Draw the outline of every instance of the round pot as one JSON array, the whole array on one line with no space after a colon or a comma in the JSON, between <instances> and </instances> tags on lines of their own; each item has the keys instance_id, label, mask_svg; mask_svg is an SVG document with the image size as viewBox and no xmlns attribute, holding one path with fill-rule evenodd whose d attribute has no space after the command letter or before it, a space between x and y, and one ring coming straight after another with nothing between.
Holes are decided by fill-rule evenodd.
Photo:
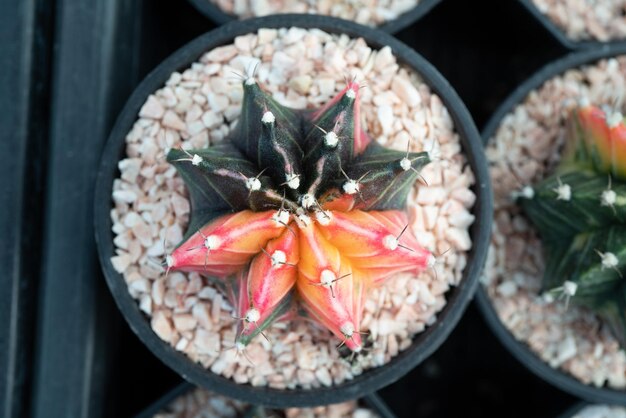
<instances>
[{"instance_id":1,"label":"round pot","mask_svg":"<svg viewBox=\"0 0 626 418\"><path fill-rule=\"evenodd\" d=\"M491 329L503 344L517 359L538 376L553 385L576 396L595 403L618 404L626 405L626 392L608 388L599 388L585 384L569 374L557 369L553 368L536 355L524 342L518 341L501 321L483 285L478 288L476 299L483 316ZM523 101L530 92L538 88L546 81L570 69L593 63L599 60L626 53L626 44L605 44L600 48L572 53L554 62L547 65L518 87L500 106L487 123L482 133L483 140L486 145L496 132L503 118L513 110L516 105Z\"/></svg>"},{"instance_id":2,"label":"round pot","mask_svg":"<svg viewBox=\"0 0 626 418\"><path fill-rule=\"evenodd\" d=\"M559 415L559 417L557 418L578 418L579 415L577 415L587 408L594 406L594 405L584 402L579 402L567 409L563 414ZM594 418L597 415L593 414Z\"/></svg>"},{"instance_id":3,"label":"round pot","mask_svg":"<svg viewBox=\"0 0 626 418\"><path fill-rule=\"evenodd\" d=\"M169 405L176 399L187 394L197 388L189 382L184 382L176 386L152 403L146 408L134 417L137 418L152 418ZM373 411L381 418L395 418L395 416L386 404L375 392L359 399L359 404ZM253 418L259 415L257 412L261 407L249 406L243 413L243 418Z\"/></svg>"},{"instance_id":4,"label":"round pot","mask_svg":"<svg viewBox=\"0 0 626 418\"><path fill-rule=\"evenodd\" d=\"M533 2L532 0L519 0L523 6L535 19L539 21L544 28L564 47L571 50L584 49L596 49L606 44L617 44L626 42L626 39L610 40L612 41L605 42L594 40L574 40L568 37L564 31L559 27L547 16L541 12Z\"/></svg>"},{"instance_id":5,"label":"round pot","mask_svg":"<svg viewBox=\"0 0 626 418\"><path fill-rule=\"evenodd\" d=\"M431 9L441 2L441 0L422 0L419 4L409 11L404 13L394 20L387 22L377 28L389 33L394 34L416 22L429 12ZM201 13L217 24L224 24L237 19L237 17L227 13L208 0L187 0Z\"/></svg>"},{"instance_id":6,"label":"round pot","mask_svg":"<svg viewBox=\"0 0 626 418\"><path fill-rule=\"evenodd\" d=\"M380 31L338 19L312 15L277 15L269 17L233 22L195 39L160 64L136 89L125 106L112 131L103 153L95 192L95 228L100 260L109 287L119 308L132 329L149 349L166 364L192 383L218 393L250 403L275 407L308 406L341 402L370 393L397 380L435 351L448 336L461 317L477 286L479 274L485 261L492 218L492 197L486 162L480 137L466 108L449 84L425 59L394 38ZM119 176L117 162L125 156L125 139L147 97L163 85L172 72L186 68L204 52L232 41L234 37L256 31L260 28L278 28L286 26L320 29L332 33L343 33L353 37L362 37L373 49L389 45L399 61L414 69L439 97L447 108L459 134L462 147L476 178L474 189L477 199L473 212L476 218L470 232L474 245L468 256L461 283L446 294L447 304L437 316L436 322L414 338L412 345L400 353L384 366L368 370L353 379L334 386L308 390L301 389L283 390L240 384L212 372L197 364L162 340L152 330L149 322L129 293L124 278L114 268L110 260L115 252L110 214L113 180Z\"/></svg>"}]
</instances>

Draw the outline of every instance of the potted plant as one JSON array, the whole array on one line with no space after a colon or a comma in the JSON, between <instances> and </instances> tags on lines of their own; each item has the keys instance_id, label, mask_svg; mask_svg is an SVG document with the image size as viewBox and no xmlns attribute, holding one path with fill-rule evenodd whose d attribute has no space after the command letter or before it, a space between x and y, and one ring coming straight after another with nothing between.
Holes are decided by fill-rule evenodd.
<instances>
[{"instance_id":1,"label":"potted plant","mask_svg":"<svg viewBox=\"0 0 626 418\"><path fill-rule=\"evenodd\" d=\"M614 404L626 404L626 368L622 323L625 310L621 309L623 254L615 245L612 233L596 241L598 233L617 230L616 240L624 237L619 231L624 219L615 216L622 210L622 140L617 135L623 123L619 113L623 108L624 77L626 48L622 45L572 54L547 66L518 88L502 105L487 125L483 133L494 187L495 220L490 253L477 299L489 324L507 348L533 372L564 390L590 401ZM588 214L570 212L584 195L590 197ZM608 217L603 221L591 219L591 214ZM553 222L558 217L563 223Z\"/></svg>"},{"instance_id":2,"label":"potted plant","mask_svg":"<svg viewBox=\"0 0 626 418\"><path fill-rule=\"evenodd\" d=\"M292 408L282 411L270 410L263 407L247 405L241 402L222 396L214 394L186 382L180 384L161 397L136 416L136 418L182 418L192 416L212 416L226 418L278 417L282 416L291 417L349 417L394 418L395 416L380 397L374 393L366 396L358 401L350 401L339 404L330 405L313 408Z\"/></svg>"},{"instance_id":3,"label":"potted plant","mask_svg":"<svg viewBox=\"0 0 626 418\"><path fill-rule=\"evenodd\" d=\"M426 61L387 34L352 23L322 16L292 15L233 22L190 43L154 70L133 94L113 129L102 158L96 193L96 232L102 266L118 306L137 335L162 360L192 383L247 402L283 407L327 404L354 398L393 382L433 352L455 326L471 296L486 253L491 203L484 156L467 111L451 88ZM339 223L347 228L337 233L331 228ZM354 229L375 234L353 234ZM430 186L417 184L420 177Z\"/></svg>"},{"instance_id":4,"label":"potted plant","mask_svg":"<svg viewBox=\"0 0 626 418\"><path fill-rule=\"evenodd\" d=\"M623 4L618 1L608 1L596 4L585 2L573 2L565 0L554 1L536 0L519 0L525 9L530 13L565 47L569 49L588 48L597 48L603 43L614 43L623 41L626 37L626 23L623 17L624 9Z\"/></svg>"},{"instance_id":5,"label":"potted plant","mask_svg":"<svg viewBox=\"0 0 626 418\"><path fill-rule=\"evenodd\" d=\"M204 0L189 0L192 5L201 13L217 23L222 24L237 19L263 16L272 14L289 13L311 13L336 17L345 19L369 26L375 26L388 33L396 33L419 20L442 0L427 0L395 1L382 7L375 1L371 1L358 7L348 1L297 1L287 4L279 2L258 1Z\"/></svg>"}]
</instances>

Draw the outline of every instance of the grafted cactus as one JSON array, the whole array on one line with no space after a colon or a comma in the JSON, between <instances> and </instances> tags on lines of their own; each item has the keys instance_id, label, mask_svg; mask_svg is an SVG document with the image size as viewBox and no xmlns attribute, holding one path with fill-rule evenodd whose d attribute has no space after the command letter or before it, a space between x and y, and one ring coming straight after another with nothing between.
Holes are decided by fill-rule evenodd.
<instances>
[{"instance_id":1,"label":"grafted cactus","mask_svg":"<svg viewBox=\"0 0 626 418\"><path fill-rule=\"evenodd\" d=\"M277 319L305 315L328 329L353 351L358 352L363 347L360 329L364 301L369 290L397 272L409 271L420 272L434 261L430 253L419 246L408 225L405 209L407 195L423 167L430 162L428 152L413 153L390 150L372 142L361 127L359 112L359 86L350 81L343 91L321 109L314 111L295 110L282 106L262 90L253 77L243 82L243 103L239 122L225 142L200 150L171 150L167 156L187 184L192 204L190 226L183 241L166 259L168 269L201 273L215 280L228 293L240 319L236 344L241 349Z\"/></svg>"},{"instance_id":2,"label":"grafted cactus","mask_svg":"<svg viewBox=\"0 0 626 418\"><path fill-rule=\"evenodd\" d=\"M626 126L623 116L617 112L610 112L584 102L569 115L566 143L562 159L553 175L531 188L527 187L521 193L521 205L540 233L547 262L543 280L543 289L551 294L560 294L591 308L608 322L622 345L626 347L626 254Z\"/></svg>"}]
</instances>

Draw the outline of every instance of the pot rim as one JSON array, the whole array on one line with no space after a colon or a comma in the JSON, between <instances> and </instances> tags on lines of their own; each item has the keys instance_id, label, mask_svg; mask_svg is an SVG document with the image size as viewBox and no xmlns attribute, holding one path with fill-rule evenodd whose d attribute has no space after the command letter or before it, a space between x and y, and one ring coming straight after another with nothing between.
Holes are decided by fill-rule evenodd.
<instances>
[{"instance_id":1,"label":"pot rim","mask_svg":"<svg viewBox=\"0 0 626 418\"><path fill-rule=\"evenodd\" d=\"M484 287L480 285L477 291L476 300L483 317L492 331L503 345L512 353L515 358L540 378L564 391L591 402L626 405L626 392L606 387L598 388L584 383L567 373L558 369L553 368L534 353L525 342L518 341L500 319ZM536 89L552 78L570 69L594 63L602 59L610 58L619 55L626 54L626 43L619 44L604 44L597 49L572 52L546 65L535 73L512 92L498 108L486 124L482 132L482 139L486 146L498 129L503 118L525 99L531 91Z\"/></svg>"},{"instance_id":2,"label":"pot rim","mask_svg":"<svg viewBox=\"0 0 626 418\"><path fill-rule=\"evenodd\" d=\"M359 397L393 383L434 352L444 341L458 322L477 288L479 275L486 258L492 218L492 197L485 155L478 132L465 106L447 81L423 58L410 48L386 33L339 19L313 15L277 15L268 17L233 22L197 38L178 50L154 69L137 87L121 112L107 141L100 163L94 202L96 240L102 269L108 285L120 310L134 333L164 363L194 384L222 394L254 404L263 404L274 407L311 406L339 402ZM412 345L383 366L369 369L353 379L330 387L287 390L238 384L199 365L158 337L151 328L149 322L129 293L122 275L116 272L110 260L114 253L110 213L113 180L118 177L117 163L124 155L125 138L137 119L138 112L148 96L163 86L171 73L188 67L205 52L230 42L239 35L255 32L260 28L278 28L283 27L317 28L332 33L342 33L352 37L363 37L372 48L378 49L388 45L400 62L416 71L447 108L458 132L466 156L476 178L476 184L473 188L478 198L472 212L477 217L470 231L474 242L460 284L448 292L446 305L439 314L436 322L414 337Z\"/></svg>"},{"instance_id":3,"label":"pot rim","mask_svg":"<svg viewBox=\"0 0 626 418\"><path fill-rule=\"evenodd\" d=\"M177 384L162 395L133 417L136 418L152 418L156 415L177 398L190 392L198 387L186 381ZM359 399L359 403L376 412L380 418L396 418L396 416L390 409L381 397L376 393L371 393ZM252 417L255 415L250 413L256 405L248 405L243 412L243 417Z\"/></svg>"},{"instance_id":4,"label":"pot rim","mask_svg":"<svg viewBox=\"0 0 626 418\"><path fill-rule=\"evenodd\" d=\"M385 32L394 34L406 28L420 19L428 13L443 0L421 0L418 4L408 11L402 14L396 18L377 27ZM236 16L227 13L209 0L188 0L197 11L217 24L220 25L238 20Z\"/></svg>"},{"instance_id":5,"label":"pot rim","mask_svg":"<svg viewBox=\"0 0 626 418\"><path fill-rule=\"evenodd\" d=\"M570 50L595 49L605 45L614 45L626 43L626 37L607 41L591 40L575 40L568 37L563 29L558 26L546 15L542 13L532 0L518 0L530 14L564 47Z\"/></svg>"}]
</instances>

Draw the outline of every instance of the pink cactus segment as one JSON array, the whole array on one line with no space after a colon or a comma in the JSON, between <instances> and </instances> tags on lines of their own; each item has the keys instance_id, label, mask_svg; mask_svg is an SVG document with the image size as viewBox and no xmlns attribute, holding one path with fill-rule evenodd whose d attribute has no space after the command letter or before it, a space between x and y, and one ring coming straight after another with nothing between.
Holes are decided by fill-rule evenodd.
<instances>
[{"instance_id":1,"label":"pink cactus segment","mask_svg":"<svg viewBox=\"0 0 626 418\"><path fill-rule=\"evenodd\" d=\"M223 278L242 269L268 240L278 237L285 229L284 225L276 222L274 218L276 211L255 212L248 210L222 216L212 221L191 237L175 250L168 259L170 269L191 272L198 272L217 277Z\"/></svg>"},{"instance_id":2,"label":"pink cactus segment","mask_svg":"<svg viewBox=\"0 0 626 418\"><path fill-rule=\"evenodd\" d=\"M612 174L619 179L626 179L626 126L620 114L618 116L620 120L615 125L610 127L611 157Z\"/></svg>"},{"instance_id":3,"label":"pink cactus segment","mask_svg":"<svg viewBox=\"0 0 626 418\"><path fill-rule=\"evenodd\" d=\"M359 279L352 275L352 271L349 261L341 256L336 248L323 237L315 224L299 228L300 248L299 275L296 286L303 306L310 314L339 338L353 351L360 351L362 343L359 331L360 323L354 315L355 302L354 281Z\"/></svg>"},{"instance_id":4,"label":"pink cactus segment","mask_svg":"<svg viewBox=\"0 0 626 418\"><path fill-rule=\"evenodd\" d=\"M299 251L297 238L287 229L280 237L269 241L264 251L254 258L250 266L247 283L247 292L251 299L249 305L244 309L255 309L260 313L261 323L293 288L297 278L297 266L299 259Z\"/></svg>"},{"instance_id":5,"label":"pink cactus segment","mask_svg":"<svg viewBox=\"0 0 626 418\"><path fill-rule=\"evenodd\" d=\"M331 220L327 225L319 227L325 238L340 250L342 255L350 260L354 268L364 272L371 280L378 281L398 272L411 271L418 273L426 269L432 256L429 251L421 247L409 228L404 228L409 224L406 214L400 211L393 210L385 211L368 211L354 210L349 212L333 212Z\"/></svg>"}]
</instances>

